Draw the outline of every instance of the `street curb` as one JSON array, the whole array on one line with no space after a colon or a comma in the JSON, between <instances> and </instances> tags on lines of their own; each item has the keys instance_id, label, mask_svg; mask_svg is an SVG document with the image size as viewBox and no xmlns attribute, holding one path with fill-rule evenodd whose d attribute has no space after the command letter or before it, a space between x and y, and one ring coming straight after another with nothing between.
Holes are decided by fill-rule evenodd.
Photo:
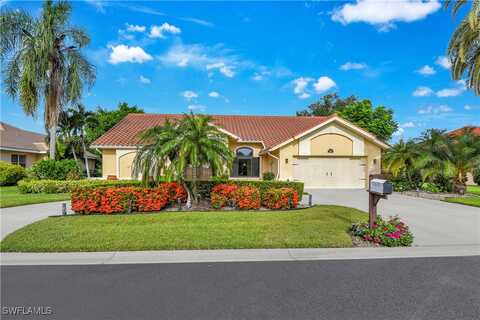
<instances>
[{"instance_id":1,"label":"street curb","mask_svg":"<svg viewBox=\"0 0 480 320\"><path fill-rule=\"evenodd\" d=\"M161 251L127 251L105 252L77 252L55 253L0 253L0 265L5 266L36 265L87 265L110 264L134 264L179 263L236 262L275 261L300 261L333 260L382 259L407 258L444 257L480 256L480 245L465 245L461 246L445 246L386 248L334 248L280 249L240 249L218 250L183 250Z\"/></svg>"}]
</instances>

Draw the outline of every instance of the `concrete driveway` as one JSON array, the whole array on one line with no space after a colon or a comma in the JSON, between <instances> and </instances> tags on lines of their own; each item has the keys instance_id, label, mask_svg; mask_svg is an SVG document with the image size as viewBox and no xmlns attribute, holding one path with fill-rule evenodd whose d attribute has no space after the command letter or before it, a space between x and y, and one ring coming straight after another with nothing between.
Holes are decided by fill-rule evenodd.
<instances>
[{"instance_id":1,"label":"concrete driveway","mask_svg":"<svg viewBox=\"0 0 480 320\"><path fill-rule=\"evenodd\" d=\"M385 217L396 215L400 216L410 227L415 237L414 245L420 246L455 245L480 245L480 208L473 207L439 201L393 194L386 200L380 200L378 209L378 213ZM368 211L368 195L365 190L355 189L311 189L306 191L313 195L313 202L316 204L330 204L346 206Z\"/></svg>"}]
</instances>

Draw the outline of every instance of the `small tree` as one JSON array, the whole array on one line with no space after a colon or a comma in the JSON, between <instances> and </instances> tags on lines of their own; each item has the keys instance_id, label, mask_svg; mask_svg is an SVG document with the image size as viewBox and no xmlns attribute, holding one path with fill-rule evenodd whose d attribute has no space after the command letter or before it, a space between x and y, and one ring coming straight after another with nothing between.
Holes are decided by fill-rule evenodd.
<instances>
[{"instance_id":1,"label":"small tree","mask_svg":"<svg viewBox=\"0 0 480 320\"><path fill-rule=\"evenodd\" d=\"M336 112L340 111L345 107L358 101L356 97L352 95L344 99L338 96L336 92L323 96L321 100L316 102L309 105L307 109L297 112L297 116L328 116Z\"/></svg>"},{"instance_id":2,"label":"small tree","mask_svg":"<svg viewBox=\"0 0 480 320\"><path fill-rule=\"evenodd\" d=\"M395 177L398 177L399 175L404 173L411 187L414 183L413 178L415 173L416 167L416 163L421 156L421 150L417 144L412 140L405 142L402 138L398 143L394 144L391 148L386 151L384 158L385 169L389 172Z\"/></svg>"},{"instance_id":3,"label":"small tree","mask_svg":"<svg viewBox=\"0 0 480 320\"><path fill-rule=\"evenodd\" d=\"M157 182L164 180L175 180L184 186L188 193L187 207L191 207L192 201L198 202L198 185L196 168L207 164L211 169L214 177L224 176L230 169L233 158L233 154L228 147L228 137L212 124L212 117L191 114L185 114L180 121L166 121L163 125L151 128L142 133L140 139L141 146L133 162L133 172L136 176L141 175L143 181L148 182L152 178ZM192 167L192 188L190 189L186 182L185 173L187 167Z\"/></svg>"}]
</instances>

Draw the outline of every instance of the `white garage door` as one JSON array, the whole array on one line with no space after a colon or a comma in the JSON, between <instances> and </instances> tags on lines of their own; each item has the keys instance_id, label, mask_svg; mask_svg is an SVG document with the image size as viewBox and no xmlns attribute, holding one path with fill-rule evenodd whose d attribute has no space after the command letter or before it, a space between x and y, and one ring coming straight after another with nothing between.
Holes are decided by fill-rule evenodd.
<instances>
[{"instance_id":1,"label":"white garage door","mask_svg":"<svg viewBox=\"0 0 480 320\"><path fill-rule=\"evenodd\" d=\"M318 158L312 157L310 158L297 158L294 162L294 179L299 180L304 182L306 188L365 188L366 169L365 158L336 157L328 158Z\"/></svg>"}]
</instances>

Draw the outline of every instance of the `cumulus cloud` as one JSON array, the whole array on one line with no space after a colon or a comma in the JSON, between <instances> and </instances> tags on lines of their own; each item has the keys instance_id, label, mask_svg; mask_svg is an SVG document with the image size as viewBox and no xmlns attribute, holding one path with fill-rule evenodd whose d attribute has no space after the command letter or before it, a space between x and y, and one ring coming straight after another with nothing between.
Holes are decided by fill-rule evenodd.
<instances>
[{"instance_id":1,"label":"cumulus cloud","mask_svg":"<svg viewBox=\"0 0 480 320\"><path fill-rule=\"evenodd\" d=\"M167 36L164 34L170 34L174 35L179 34L181 33L181 29L166 22L159 26L155 25L151 26L149 36L151 38L164 38Z\"/></svg>"},{"instance_id":2,"label":"cumulus cloud","mask_svg":"<svg viewBox=\"0 0 480 320\"><path fill-rule=\"evenodd\" d=\"M464 80L460 80L456 82L457 86L453 88L448 88L437 91L436 94L437 97L452 97L461 95L466 89L466 85Z\"/></svg>"},{"instance_id":3,"label":"cumulus cloud","mask_svg":"<svg viewBox=\"0 0 480 320\"><path fill-rule=\"evenodd\" d=\"M354 70L359 70L367 68L367 65L364 63L351 62L347 62L341 66L340 69L341 70L345 71Z\"/></svg>"},{"instance_id":4,"label":"cumulus cloud","mask_svg":"<svg viewBox=\"0 0 480 320\"><path fill-rule=\"evenodd\" d=\"M414 128L415 126L415 124L411 121L401 124L400 125L401 128Z\"/></svg>"},{"instance_id":5,"label":"cumulus cloud","mask_svg":"<svg viewBox=\"0 0 480 320\"><path fill-rule=\"evenodd\" d=\"M393 134L393 136L398 137L403 136L405 131L404 128L400 127L398 127L396 131Z\"/></svg>"},{"instance_id":6,"label":"cumulus cloud","mask_svg":"<svg viewBox=\"0 0 480 320\"><path fill-rule=\"evenodd\" d=\"M416 88L416 89L412 94L413 96L420 97L430 96L433 92L433 90L428 87L422 86L420 86Z\"/></svg>"},{"instance_id":7,"label":"cumulus cloud","mask_svg":"<svg viewBox=\"0 0 480 320\"><path fill-rule=\"evenodd\" d=\"M206 110L207 107L205 105L199 104L191 104L190 106L189 104L187 108L191 111L198 111L202 112Z\"/></svg>"},{"instance_id":8,"label":"cumulus cloud","mask_svg":"<svg viewBox=\"0 0 480 320\"><path fill-rule=\"evenodd\" d=\"M142 83L146 84L150 84L151 82L152 81L148 78L141 75L140 74L139 81Z\"/></svg>"},{"instance_id":9,"label":"cumulus cloud","mask_svg":"<svg viewBox=\"0 0 480 320\"><path fill-rule=\"evenodd\" d=\"M214 98L219 98L221 96L218 92L214 91L213 91L209 93L208 96Z\"/></svg>"},{"instance_id":10,"label":"cumulus cloud","mask_svg":"<svg viewBox=\"0 0 480 320\"><path fill-rule=\"evenodd\" d=\"M144 26L130 24L126 23L126 30L130 32L144 32L146 29L146 27Z\"/></svg>"},{"instance_id":11,"label":"cumulus cloud","mask_svg":"<svg viewBox=\"0 0 480 320\"><path fill-rule=\"evenodd\" d=\"M450 69L452 65L451 61L445 56L438 56L435 63L445 69Z\"/></svg>"},{"instance_id":12,"label":"cumulus cloud","mask_svg":"<svg viewBox=\"0 0 480 320\"><path fill-rule=\"evenodd\" d=\"M336 83L330 78L326 76L322 76L318 78L318 79L314 84L314 88L317 93L322 93L327 91L334 87L336 87Z\"/></svg>"},{"instance_id":13,"label":"cumulus cloud","mask_svg":"<svg viewBox=\"0 0 480 320\"><path fill-rule=\"evenodd\" d=\"M434 68L428 65L425 65L416 71L420 74L427 76L435 74L436 72Z\"/></svg>"},{"instance_id":14,"label":"cumulus cloud","mask_svg":"<svg viewBox=\"0 0 480 320\"><path fill-rule=\"evenodd\" d=\"M185 90L187 91L182 92L182 96L188 101L192 101L190 100L194 99L198 98L198 94L196 92L189 90Z\"/></svg>"},{"instance_id":15,"label":"cumulus cloud","mask_svg":"<svg viewBox=\"0 0 480 320\"><path fill-rule=\"evenodd\" d=\"M296 79L292 80L294 94L301 99L306 99L310 97L311 95L307 92L307 88L308 84L314 80L313 78L301 77Z\"/></svg>"},{"instance_id":16,"label":"cumulus cloud","mask_svg":"<svg viewBox=\"0 0 480 320\"><path fill-rule=\"evenodd\" d=\"M333 21L339 22L344 25L360 22L367 23L376 26L378 30L385 32L395 28L395 22L411 22L420 20L440 9L442 4L437 0L430 0L426 1L414 0L405 0L401 1L395 0L386 0L382 1L374 0L358 0L354 3L348 3L338 8L334 9L331 17Z\"/></svg>"},{"instance_id":17,"label":"cumulus cloud","mask_svg":"<svg viewBox=\"0 0 480 320\"><path fill-rule=\"evenodd\" d=\"M136 46L130 46L121 44L116 46L108 46L111 50L108 62L112 64L125 63L123 62L138 63L143 63L149 61L153 59L151 55L145 52L143 48Z\"/></svg>"},{"instance_id":18,"label":"cumulus cloud","mask_svg":"<svg viewBox=\"0 0 480 320\"><path fill-rule=\"evenodd\" d=\"M452 108L446 105L439 105L437 106L429 106L421 108L418 111L419 114L425 115L438 114L452 112L453 110Z\"/></svg>"}]
</instances>

